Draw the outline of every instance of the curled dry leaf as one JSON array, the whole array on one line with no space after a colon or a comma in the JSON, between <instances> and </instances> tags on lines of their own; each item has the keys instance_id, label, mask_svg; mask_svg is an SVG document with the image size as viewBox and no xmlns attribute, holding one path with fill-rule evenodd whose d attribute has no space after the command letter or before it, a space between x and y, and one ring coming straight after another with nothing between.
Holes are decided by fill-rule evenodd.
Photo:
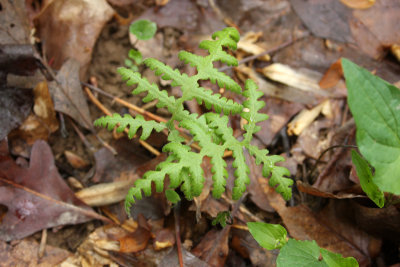
<instances>
[{"instance_id":1,"label":"curled dry leaf","mask_svg":"<svg viewBox=\"0 0 400 267\"><path fill-rule=\"evenodd\" d=\"M112 16L114 12L105 0L92 1L78 0L59 0L52 1L47 5L34 20L37 31L42 43L47 58L55 69L59 69L67 59L74 58L79 62L81 67L79 77L83 79L91 59L93 47L104 25Z\"/></svg>"},{"instance_id":2,"label":"curled dry leaf","mask_svg":"<svg viewBox=\"0 0 400 267\"><path fill-rule=\"evenodd\" d=\"M61 177L54 164L54 158L50 148L46 142L40 140L35 142L32 149L29 168L19 167L8 154L0 153L0 204L7 206L8 210L0 225L0 239L8 241L22 238L42 229L64 225L81 223L94 219L100 219L106 221L110 220L96 213L77 198Z\"/></svg>"},{"instance_id":3,"label":"curled dry leaf","mask_svg":"<svg viewBox=\"0 0 400 267\"><path fill-rule=\"evenodd\" d=\"M263 53L266 49L261 45L263 44L256 44L258 40L262 35L262 32L256 32L258 33L252 32L247 32L240 40L237 45L238 45L238 49L250 54L255 55ZM271 60L269 55L265 55L261 57L258 58L261 60L267 61Z\"/></svg>"}]
</instances>

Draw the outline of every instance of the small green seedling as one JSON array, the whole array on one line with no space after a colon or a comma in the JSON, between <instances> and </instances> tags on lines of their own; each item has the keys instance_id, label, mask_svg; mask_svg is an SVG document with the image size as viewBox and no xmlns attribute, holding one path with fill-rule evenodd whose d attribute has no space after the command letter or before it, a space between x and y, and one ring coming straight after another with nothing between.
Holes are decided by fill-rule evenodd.
<instances>
[{"instance_id":1,"label":"small green seedling","mask_svg":"<svg viewBox=\"0 0 400 267\"><path fill-rule=\"evenodd\" d=\"M131 33L136 36L137 40L148 40L152 38L155 34L157 30L157 26L156 23L148 20L137 20L131 24L129 29L130 33ZM129 68L133 71L136 72L139 70L138 66L143 63L142 53L141 55L140 51L134 49L130 49L127 60L126 58L125 61L125 66Z\"/></svg>"},{"instance_id":2,"label":"small green seedling","mask_svg":"<svg viewBox=\"0 0 400 267\"><path fill-rule=\"evenodd\" d=\"M247 225L251 234L260 246L268 250L281 249L276 261L277 267L308 266L345 267L355 267L359 266L355 258L351 257L344 258L340 255L319 247L315 241L300 241L287 237L287 232L285 228L278 224L271 224L260 222L249 222Z\"/></svg>"},{"instance_id":3,"label":"small green seedling","mask_svg":"<svg viewBox=\"0 0 400 267\"><path fill-rule=\"evenodd\" d=\"M228 223L230 226L233 222L233 219L230 212L228 211L223 211L218 213L216 218L213 219L212 224L214 226L218 224L219 224L223 227L225 227Z\"/></svg>"},{"instance_id":4,"label":"small green seedling","mask_svg":"<svg viewBox=\"0 0 400 267\"><path fill-rule=\"evenodd\" d=\"M163 192L165 178L169 177L169 189L173 190L179 187L187 199L191 200L202 192L205 181L202 163L205 157L210 158L213 184L212 193L214 197L219 198L225 190L228 177L227 164L224 158L224 151L231 151L234 159L232 166L236 169L234 173L236 178L232 192L232 198L238 200L246 190L246 185L250 183L249 174L250 170L246 161L244 148L254 157L257 164L262 164L262 173L264 177L269 178L269 184L287 200L291 199L293 180L287 177L291 175L286 168L274 165L280 161L284 161L283 157L275 155L269 157L267 149L261 149L251 144L254 134L262 128L256 124L269 118L258 111L266 104L258 99L264 94L257 89L257 85L251 80L245 81L245 90L229 76L214 67L214 62L220 61L230 66L238 66L238 60L227 52L226 49L236 49L239 38L239 32L234 28L226 28L214 33L211 40L202 41L199 47L208 51L209 55L201 56L182 50L178 55L181 60L197 69L197 73L191 76L174 69L155 59L151 58L146 59L142 62L163 79L172 81L171 86L179 87L182 92L182 97L169 96L166 90L160 90L156 84L152 84L138 73L124 67L118 68L119 72L128 85L137 85L132 94L148 93L142 100L146 102L157 100L157 108L167 108L172 115L167 123L146 120L141 116L132 117L128 114L122 117L118 114L99 118L95 122L96 126L108 127L112 131L116 126L118 133L129 127L129 137L133 136L142 127L141 139L146 139L153 130L159 132L165 129L169 132L168 142L163 148L163 152L168 154L166 160L158 165L155 170L147 171L142 178L137 180L126 197L125 206L128 215L132 204L143 198L142 192L147 196L151 196L153 183L157 192ZM245 98L244 103L239 103L215 93L211 90L200 86L199 81L208 80ZM244 127L243 138L237 139L233 134L233 130L229 126L229 115L239 115L248 122ZM185 110L184 102L193 99L210 111L200 116ZM196 152L179 133L177 127L188 130L195 140L202 149ZM167 196L171 202L177 201L178 194L174 194L171 200L167 192Z\"/></svg>"}]
</instances>

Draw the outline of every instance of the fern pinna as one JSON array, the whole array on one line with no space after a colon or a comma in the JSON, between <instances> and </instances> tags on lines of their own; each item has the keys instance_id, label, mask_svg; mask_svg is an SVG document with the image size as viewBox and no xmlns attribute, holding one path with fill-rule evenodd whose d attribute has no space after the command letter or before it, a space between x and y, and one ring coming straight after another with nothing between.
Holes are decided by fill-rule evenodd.
<instances>
[{"instance_id":1,"label":"fern pinna","mask_svg":"<svg viewBox=\"0 0 400 267\"><path fill-rule=\"evenodd\" d=\"M121 67L117 70L128 85L137 85L136 89L131 93L136 94L147 92L143 102L147 102L158 99L157 108L166 107L172 115L171 119L165 124L154 121L147 121L141 116L132 117L128 115L122 117L118 114L99 118L95 121L95 125L106 127L110 130L117 126L117 131L121 132L129 125L129 135L130 139L135 134L139 127L143 128L141 138L146 139L153 130L160 131L167 128L169 132L168 143L162 148L168 155L167 159L158 165L154 171L149 171L140 179L136 181L134 187L130 189L125 202L127 212L137 199L142 199L142 190L146 196L150 196L153 182L157 192L162 192L164 188L164 180L168 174L170 181L169 188L174 189L180 187L187 199L191 200L202 192L204 181L204 174L201 166L204 156L211 158L213 186L212 193L217 199L225 191L226 181L228 177L227 165L223 157L225 150L231 150L234 159L233 166L236 170L234 174L236 178L232 194L233 199L239 199L249 183L249 168L245 161L244 147L255 159L257 164L263 164L263 176L271 178L268 183L287 200L291 198L291 186L293 182L290 178L284 177L290 175L289 170L274 164L284 159L279 156L267 156L268 150L258 148L250 143L254 134L261 129L256 124L268 118L265 114L257 113L266 104L258 99L263 95L252 80L247 80L243 93L241 86L224 73L213 67L213 62L220 61L230 66L238 66L237 59L224 51L224 47L235 50L239 39L239 32L234 28L226 28L213 34L211 40L202 41L199 47L208 51L210 55L202 57L183 50L179 54L179 58L197 69L197 75L190 76L170 67L155 59L149 58L144 61L145 65L151 69L164 80L172 80L171 85L181 87L183 97L177 98L168 95L167 91L159 89L156 84L150 84L147 79L129 69ZM198 80L209 80L223 88L230 90L247 98L242 104L233 101L200 86ZM237 140L233 135L233 131L228 125L228 114L238 114L248 122L244 127L245 132L242 141ZM184 109L184 101L196 99L199 104L204 104L209 111L213 107L216 113L211 111L200 116L190 113ZM175 128L175 121L179 127L187 129L201 148L200 152L193 151Z\"/></svg>"}]
</instances>

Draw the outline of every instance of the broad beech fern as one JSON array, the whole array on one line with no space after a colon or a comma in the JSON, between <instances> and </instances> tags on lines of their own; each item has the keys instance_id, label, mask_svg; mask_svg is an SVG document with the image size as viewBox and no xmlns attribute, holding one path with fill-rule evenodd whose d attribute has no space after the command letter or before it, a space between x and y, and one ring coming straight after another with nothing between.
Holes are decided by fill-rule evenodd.
<instances>
[{"instance_id":1,"label":"broad beech fern","mask_svg":"<svg viewBox=\"0 0 400 267\"><path fill-rule=\"evenodd\" d=\"M128 115L122 117L118 114L99 118L95 122L96 126L108 127L110 131L117 125L117 131L121 132L129 126L129 138L133 137L139 127L142 127L141 139L146 139L153 130L160 131L166 128L169 132L168 143L163 148L163 152L169 153L167 159L158 165L155 170L146 172L141 179L137 180L126 197L125 206L128 213L131 206L137 200L142 199L142 190L146 196L150 196L153 182L157 192L162 192L164 188L164 181L167 175L170 181L169 188L174 189L180 187L186 198L190 200L201 194L205 180L203 170L201 166L205 155L211 159L213 184L212 195L218 199L225 190L226 182L228 178L227 165L223 157L225 150L231 150L234 160L232 165L236 170L234 174L236 178L232 194L233 199L237 200L241 197L250 181L249 176L249 168L246 163L244 149L254 156L257 164L263 164L263 176L269 178L269 184L287 200L291 198L291 186L293 182L290 178L284 177L290 175L289 170L274 164L284 159L279 156L268 156L268 150L259 148L250 144L254 134L261 129L256 123L269 119L267 115L258 112L266 104L258 99L263 95L252 80L247 80L245 84L245 90L230 77L213 66L213 62L218 61L225 63L230 66L238 66L237 60L226 52L223 47L235 50L239 39L239 32L234 28L226 28L213 34L212 40L202 41L198 47L209 51L209 55L204 57L185 51L179 52L179 58L197 69L197 74L190 76L170 67L155 59L151 58L144 60L144 64L151 69L164 80L172 80L171 86L178 86L182 91L182 97L178 98L168 95L167 90L160 90L156 84L150 84L147 79L129 69L121 67L117 70L128 85L137 85L136 89L131 93L136 94L147 92L144 102L158 100L157 107L166 107L172 115L167 124L154 121L145 121L143 117L138 115L135 119ZM209 80L213 83L217 83L220 87L242 95L247 98L242 105L200 86L199 80ZM241 142L233 136L233 131L228 125L228 114L238 114L248 122L244 127L245 133ZM202 115L188 113L184 108L184 102L194 99L211 111ZM182 128L187 129L202 149L198 152L193 150L190 146L186 144L176 128L175 122Z\"/></svg>"}]
</instances>

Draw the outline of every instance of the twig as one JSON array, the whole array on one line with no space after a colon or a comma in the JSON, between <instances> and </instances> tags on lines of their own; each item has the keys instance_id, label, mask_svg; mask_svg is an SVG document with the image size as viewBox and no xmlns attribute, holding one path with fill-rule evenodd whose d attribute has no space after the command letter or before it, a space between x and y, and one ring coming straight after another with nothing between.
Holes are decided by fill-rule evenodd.
<instances>
[{"instance_id":1,"label":"twig","mask_svg":"<svg viewBox=\"0 0 400 267\"><path fill-rule=\"evenodd\" d=\"M85 91L92 102L101 110L107 115L110 116L113 114L95 97L89 89L88 87L84 87ZM155 155L157 156L161 154L159 151L145 141L139 139L139 143L149 151ZM125 129L125 132L128 133L129 129Z\"/></svg>"},{"instance_id":2,"label":"twig","mask_svg":"<svg viewBox=\"0 0 400 267\"><path fill-rule=\"evenodd\" d=\"M282 49L287 47L295 42L304 38L308 36L308 34L304 34L298 38L292 39L281 44L273 48L267 50L258 54L247 57L239 61L238 60L238 65L240 65L256 59L263 56L276 52ZM234 67L235 66L225 66L218 69L220 71L225 71L230 69Z\"/></svg>"},{"instance_id":3,"label":"twig","mask_svg":"<svg viewBox=\"0 0 400 267\"><path fill-rule=\"evenodd\" d=\"M44 256L47 240L47 229L43 229L42 232L41 240L40 243L39 247L38 254L39 259L43 257Z\"/></svg>"},{"instance_id":4,"label":"twig","mask_svg":"<svg viewBox=\"0 0 400 267\"><path fill-rule=\"evenodd\" d=\"M137 112L142 115L157 121L162 122L167 122L167 119L163 118L145 110L145 109L139 107L124 100L114 96L104 91L99 88L87 83L83 82L80 83L85 86L86 86L92 90L93 90L101 94L110 98L114 101L119 103Z\"/></svg>"},{"instance_id":5,"label":"twig","mask_svg":"<svg viewBox=\"0 0 400 267\"><path fill-rule=\"evenodd\" d=\"M182 247L180 235L180 223L179 225L180 211L181 205L179 201L175 206L174 209L175 228L176 241L177 247L177 252L179 260L180 267L184 267L184 265L182 253Z\"/></svg>"}]
</instances>

